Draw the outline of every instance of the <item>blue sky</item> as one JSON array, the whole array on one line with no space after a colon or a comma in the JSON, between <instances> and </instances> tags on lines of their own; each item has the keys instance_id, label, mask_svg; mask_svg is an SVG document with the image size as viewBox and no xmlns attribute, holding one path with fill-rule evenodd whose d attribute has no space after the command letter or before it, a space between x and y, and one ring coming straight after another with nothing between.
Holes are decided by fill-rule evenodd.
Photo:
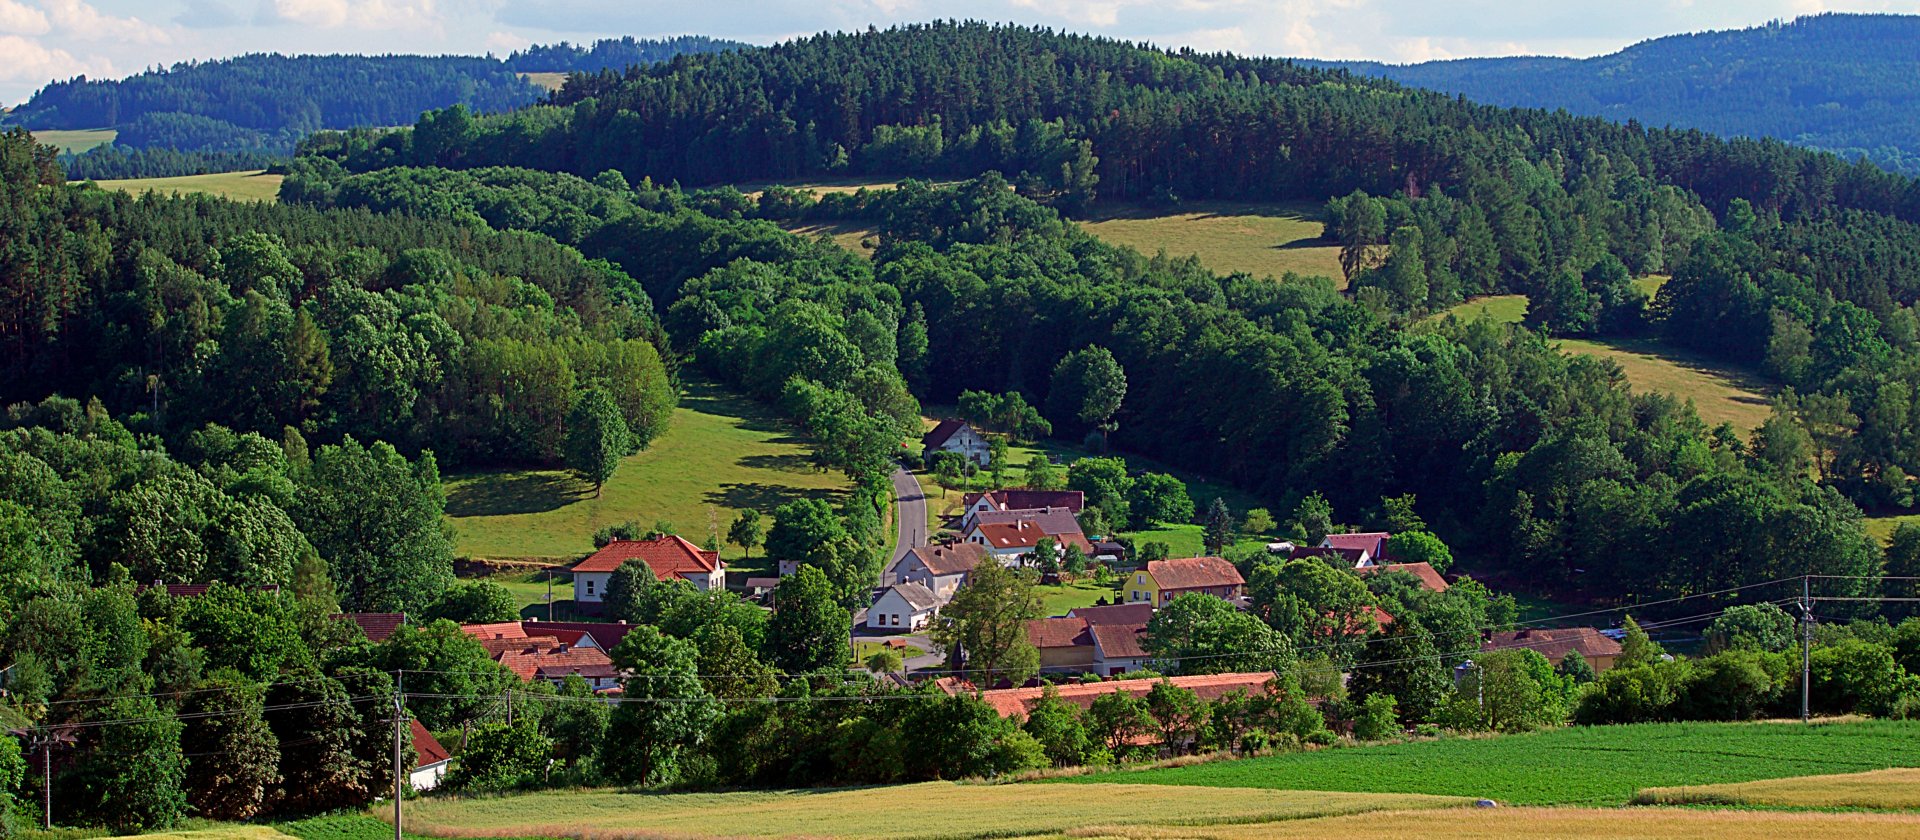
<instances>
[{"instance_id":1,"label":"blue sky","mask_svg":"<svg viewBox=\"0 0 1920 840\"><path fill-rule=\"evenodd\" d=\"M1920 12L1920 0L1298 0L989 0L963 3L938 0L709 0L705 2L638 0L553 0L545 2L494 0L0 0L0 103L19 103L47 81L81 75L117 78L155 65L255 52L376 52L502 54L527 44L626 35L653 37L692 33L766 44L800 34L942 18L964 18L1037 24L1145 41L1256 54L1405 62L1471 56L1529 54L1593 56L1651 37L1679 32L1740 27L1822 11Z\"/></svg>"}]
</instances>

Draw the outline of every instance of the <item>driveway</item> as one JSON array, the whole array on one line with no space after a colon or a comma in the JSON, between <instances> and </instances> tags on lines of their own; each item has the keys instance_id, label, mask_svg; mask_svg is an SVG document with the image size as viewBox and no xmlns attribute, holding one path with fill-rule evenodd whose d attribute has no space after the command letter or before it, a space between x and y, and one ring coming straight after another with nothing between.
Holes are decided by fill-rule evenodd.
<instances>
[{"instance_id":1,"label":"driveway","mask_svg":"<svg viewBox=\"0 0 1920 840\"><path fill-rule=\"evenodd\" d=\"M912 548L926 546L928 538L928 519L925 495L916 477L903 468L896 468L891 477L895 494L897 539L895 553L881 574L881 586L891 586L897 583L896 567Z\"/></svg>"}]
</instances>

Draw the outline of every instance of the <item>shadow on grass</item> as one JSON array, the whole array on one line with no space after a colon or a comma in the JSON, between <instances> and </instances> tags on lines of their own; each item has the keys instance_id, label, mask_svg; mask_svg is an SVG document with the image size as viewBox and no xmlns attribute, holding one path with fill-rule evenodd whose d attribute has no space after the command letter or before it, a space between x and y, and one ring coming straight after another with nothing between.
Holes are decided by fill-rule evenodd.
<instances>
[{"instance_id":1,"label":"shadow on grass","mask_svg":"<svg viewBox=\"0 0 1920 840\"><path fill-rule=\"evenodd\" d=\"M807 456L796 453L773 455L751 455L740 458L737 463L742 466L750 469L779 471L795 473L813 473L818 471L813 463Z\"/></svg>"},{"instance_id":2,"label":"shadow on grass","mask_svg":"<svg viewBox=\"0 0 1920 840\"><path fill-rule=\"evenodd\" d=\"M693 411L737 419L739 427L750 431L793 433L792 427L780 420L766 408L748 397L729 392L717 384L707 380L690 376L685 380L680 406Z\"/></svg>"},{"instance_id":3,"label":"shadow on grass","mask_svg":"<svg viewBox=\"0 0 1920 840\"><path fill-rule=\"evenodd\" d=\"M804 489L788 486L757 483L733 483L722 485L719 490L706 493L704 497L706 502L719 506L737 510L750 508L769 515L775 508L799 497L824 499L834 503L843 491L822 488Z\"/></svg>"},{"instance_id":4,"label":"shadow on grass","mask_svg":"<svg viewBox=\"0 0 1920 840\"><path fill-rule=\"evenodd\" d=\"M460 517L537 513L555 510L592 496L593 490L589 485L558 472L521 473L500 472L477 476L449 490L446 511L449 516Z\"/></svg>"},{"instance_id":5,"label":"shadow on grass","mask_svg":"<svg viewBox=\"0 0 1920 840\"><path fill-rule=\"evenodd\" d=\"M523 620L553 621L571 621L583 619L599 618L599 614L589 614L579 610L577 601L560 595L567 590L560 587L556 581L555 598L550 614L548 604L542 603L529 604L521 609L520 616Z\"/></svg>"}]
</instances>

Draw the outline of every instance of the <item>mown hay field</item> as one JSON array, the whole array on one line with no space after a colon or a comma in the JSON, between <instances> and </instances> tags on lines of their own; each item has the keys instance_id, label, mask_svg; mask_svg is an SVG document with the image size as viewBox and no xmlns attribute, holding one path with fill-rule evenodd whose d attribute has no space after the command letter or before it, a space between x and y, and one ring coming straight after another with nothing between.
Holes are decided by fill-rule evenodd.
<instances>
[{"instance_id":1,"label":"mown hay field","mask_svg":"<svg viewBox=\"0 0 1920 840\"><path fill-rule=\"evenodd\" d=\"M1188 202L1175 208L1158 208L1123 204L1098 204L1092 217L1080 223L1085 230L1112 244L1129 246L1150 257L1163 249L1172 257L1197 256L1201 264L1217 274L1245 272L1253 276L1278 278L1287 273L1327 277L1343 285L1337 246L1322 240L1322 212L1319 205L1306 203L1207 202Z\"/></svg>"},{"instance_id":2,"label":"mown hay field","mask_svg":"<svg viewBox=\"0 0 1920 840\"><path fill-rule=\"evenodd\" d=\"M1711 427L1724 422L1743 432L1750 431L1765 422L1771 411L1769 402L1772 386L1759 376L1714 359L1680 350L1652 340L1639 339L1569 340L1555 342L1562 351L1609 359L1619 364L1633 388L1640 392L1662 392L1693 401L1701 419Z\"/></svg>"},{"instance_id":3,"label":"mown hay field","mask_svg":"<svg viewBox=\"0 0 1920 840\"><path fill-rule=\"evenodd\" d=\"M408 805L407 830L437 837L622 837L640 833L650 837L784 837L917 838L997 837L1054 834L1095 826L1201 826L1234 822L1287 820L1375 811L1456 807L1465 803L1458 799L1414 795L1336 794L1267 790L1217 790L1201 796L1173 787L1122 785L989 785L938 782L900 786L842 790L684 794L643 794L608 791L548 792L492 798L427 798Z\"/></svg>"},{"instance_id":4,"label":"mown hay field","mask_svg":"<svg viewBox=\"0 0 1920 840\"><path fill-rule=\"evenodd\" d=\"M103 188L138 194L149 192L177 194L203 193L244 201L275 201L284 179L282 175L268 173L262 170L171 177L96 181Z\"/></svg>"},{"instance_id":5,"label":"mown hay field","mask_svg":"<svg viewBox=\"0 0 1920 840\"><path fill-rule=\"evenodd\" d=\"M32 135L37 142L57 147L62 153L79 154L98 146L111 144L117 137L117 129L81 129L79 130L32 130Z\"/></svg>"},{"instance_id":6,"label":"mown hay field","mask_svg":"<svg viewBox=\"0 0 1920 840\"><path fill-rule=\"evenodd\" d=\"M1820 775L1727 784L1653 788L1640 792L1635 801L1644 804L1686 805L1724 805L1837 809L1920 810L1920 768L1897 768L1860 773Z\"/></svg>"},{"instance_id":7,"label":"mown hay field","mask_svg":"<svg viewBox=\"0 0 1920 840\"><path fill-rule=\"evenodd\" d=\"M1504 804L1541 805L1624 804L1644 788L1706 784L1920 766L1920 721L1850 721L1807 725L1794 722L1735 724L1688 723L1566 728L1530 734L1482 738L1450 738L1388 745L1332 749L1189 766L1073 777L1062 782L1129 783L1364 792L1397 792L1490 798Z\"/></svg>"}]
</instances>

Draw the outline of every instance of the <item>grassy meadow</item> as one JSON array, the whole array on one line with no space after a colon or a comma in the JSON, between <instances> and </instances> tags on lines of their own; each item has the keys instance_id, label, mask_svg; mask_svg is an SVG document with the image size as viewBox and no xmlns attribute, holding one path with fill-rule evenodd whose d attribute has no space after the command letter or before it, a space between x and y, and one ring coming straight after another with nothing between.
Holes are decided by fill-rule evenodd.
<instances>
[{"instance_id":1,"label":"grassy meadow","mask_svg":"<svg viewBox=\"0 0 1920 840\"><path fill-rule=\"evenodd\" d=\"M607 791L548 792L488 798L428 798L409 804L406 824L411 831L439 837L520 836L571 837L755 837L940 838L1057 835L1096 826L1200 826L1237 822L1289 820L1375 811L1444 808L1463 804L1456 798L1386 794L1336 794L1247 789L1217 790L1203 797L1172 787L1123 785L987 785L935 782L914 785L838 790L685 794L642 794Z\"/></svg>"},{"instance_id":2,"label":"grassy meadow","mask_svg":"<svg viewBox=\"0 0 1920 840\"><path fill-rule=\"evenodd\" d=\"M1098 204L1092 217L1079 223L1089 232L1110 243L1131 247L1150 256L1161 250L1174 257L1197 256L1204 267L1221 274L1245 272L1253 276L1278 278L1287 273L1326 276L1343 284L1337 246L1322 241L1322 207L1312 203L1256 203L1207 201L1186 203L1176 208L1155 208L1124 204Z\"/></svg>"},{"instance_id":3,"label":"grassy meadow","mask_svg":"<svg viewBox=\"0 0 1920 840\"><path fill-rule=\"evenodd\" d=\"M1120 601L1123 596L1118 587L1101 585L1089 580L1080 580L1069 584L1049 585L1036 585L1032 592L1042 600L1042 615L1048 617L1062 616L1072 609L1093 606L1104 596L1110 603Z\"/></svg>"},{"instance_id":4,"label":"grassy meadow","mask_svg":"<svg viewBox=\"0 0 1920 840\"><path fill-rule=\"evenodd\" d=\"M1567 728L1529 734L1484 738L1454 738L1284 754L1246 760L1074 777L1069 782L1121 782L1215 787L1412 793L1489 798L1508 805L1615 805L1627 803L1642 789L1920 766L1920 721L1858 721L1809 724L1793 722L1735 724L1689 723Z\"/></svg>"},{"instance_id":5,"label":"grassy meadow","mask_svg":"<svg viewBox=\"0 0 1920 840\"><path fill-rule=\"evenodd\" d=\"M285 176L258 170L173 177L95 181L102 188L132 193L156 192L178 194L205 193L242 201L275 201Z\"/></svg>"},{"instance_id":6,"label":"grassy meadow","mask_svg":"<svg viewBox=\"0 0 1920 840\"><path fill-rule=\"evenodd\" d=\"M1674 348L1649 339L1567 340L1555 342L1562 351L1610 359L1620 365L1633 389L1643 392L1664 392L1692 400L1701 418L1711 427L1725 422L1744 432L1757 428L1770 415L1769 396L1772 386L1758 375L1710 358Z\"/></svg>"},{"instance_id":7,"label":"grassy meadow","mask_svg":"<svg viewBox=\"0 0 1920 840\"><path fill-rule=\"evenodd\" d=\"M1492 320L1498 323L1517 324L1523 321L1528 310L1529 300L1526 295L1510 294L1484 296L1471 299L1444 311L1429 316L1429 320L1437 320L1451 315L1465 321Z\"/></svg>"},{"instance_id":8,"label":"grassy meadow","mask_svg":"<svg viewBox=\"0 0 1920 840\"><path fill-rule=\"evenodd\" d=\"M1865 530L1884 544L1889 543L1894 532L1902 525L1920 525L1920 514L1907 514L1886 516L1867 517L1864 522Z\"/></svg>"},{"instance_id":9,"label":"grassy meadow","mask_svg":"<svg viewBox=\"0 0 1920 840\"><path fill-rule=\"evenodd\" d=\"M497 558L565 558L592 551L592 535L599 527L631 520L647 526L662 520L696 543L705 541L711 520L723 536L738 510L751 507L769 516L777 506L802 497L834 498L847 490L843 475L813 468L805 439L762 406L710 383L690 379L668 430L647 450L627 458L597 498L590 485L561 470L492 471L455 476L447 480L448 517L456 532L456 551L467 556ZM745 555L741 548L723 543L722 554L731 564Z\"/></svg>"},{"instance_id":10,"label":"grassy meadow","mask_svg":"<svg viewBox=\"0 0 1920 840\"><path fill-rule=\"evenodd\" d=\"M563 87L568 74L564 72L522 72L517 74L520 78L549 92L558 91Z\"/></svg>"},{"instance_id":11,"label":"grassy meadow","mask_svg":"<svg viewBox=\"0 0 1920 840\"><path fill-rule=\"evenodd\" d=\"M65 154L79 154L96 147L112 143L117 137L117 129L82 129L80 130L35 130L31 132L37 142L54 146Z\"/></svg>"},{"instance_id":12,"label":"grassy meadow","mask_svg":"<svg viewBox=\"0 0 1920 840\"><path fill-rule=\"evenodd\" d=\"M878 241L878 232L870 226L854 221L827 222L796 224L788 225L785 229L792 233L810 238L825 235L845 250L866 258L871 258L876 249Z\"/></svg>"}]
</instances>

